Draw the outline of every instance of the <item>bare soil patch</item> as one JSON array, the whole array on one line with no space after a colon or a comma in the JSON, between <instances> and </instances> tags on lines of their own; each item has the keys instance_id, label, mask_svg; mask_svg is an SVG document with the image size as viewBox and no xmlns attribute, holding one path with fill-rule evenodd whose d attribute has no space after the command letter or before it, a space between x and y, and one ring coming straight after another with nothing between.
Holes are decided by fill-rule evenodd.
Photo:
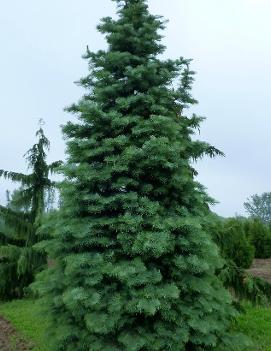
<instances>
[{"instance_id":1,"label":"bare soil patch","mask_svg":"<svg viewBox=\"0 0 271 351\"><path fill-rule=\"evenodd\" d=\"M3 351L28 351L32 349L32 345L29 344L24 341L18 334L12 325L7 320L0 316L0 350Z\"/></svg>"},{"instance_id":2,"label":"bare soil patch","mask_svg":"<svg viewBox=\"0 0 271 351\"><path fill-rule=\"evenodd\" d=\"M257 277L261 278L271 283L271 259L255 259L251 267L248 271L251 274L256 277Z\"/></svg>"}]
</instances>

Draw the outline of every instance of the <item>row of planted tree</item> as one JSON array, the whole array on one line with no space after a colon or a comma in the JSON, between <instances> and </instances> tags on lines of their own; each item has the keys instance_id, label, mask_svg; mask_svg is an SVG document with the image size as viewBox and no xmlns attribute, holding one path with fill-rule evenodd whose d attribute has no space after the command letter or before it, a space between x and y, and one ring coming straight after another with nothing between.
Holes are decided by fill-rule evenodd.
<instances>
[{"instance_id":1,"label":"row of planted tree","mask_svg":"<svg viewBox=\"0 0 271 351\"><path fill-rule=\"evenodd\" d=\"M145 0L115 0L118 4L118 18L105 17L97 29L106 35L108 49L93 53L87 50L85 57L89 62L90 73L79 82L87 91L79 102L67 110L77 115L78 121L67 123L63 129L67 142L67 159L61 167L63 180L59 186L61 206L45 215L55 183L49 179L49 174L59 166L60 161L47 166L45 152L49 144L42 131L38 132L38 143L28 152L27 157L32 173L28 175L1 171L1 175L18 182L21 186L10 198L6 207L1 207L2 225L0 256L0 290L3 297L21 297L27 286L35 279L31 289L42 297L49 321L50 350L67 351L184 351L238 350L246 349L247 341L231 329L236 313L232 298L245 297L257 302L270 299L270 284L249 276L246 271L254 255L262 251L258 246L262 239L264 250L269 251L270 231L259 222L235 219L231 220L219 219L210 212L211 199L196 179L195 161L205 156L212 157L223 154L208 143L196 140L195 135L203 119L195 115L187 116L187 108L198 102L190 95L194 72L190 70L190 61L182 58L174 60L160 58L165 49L161 42L165 22L159 17L151 15Z\"/></svg>"}]
</instances>

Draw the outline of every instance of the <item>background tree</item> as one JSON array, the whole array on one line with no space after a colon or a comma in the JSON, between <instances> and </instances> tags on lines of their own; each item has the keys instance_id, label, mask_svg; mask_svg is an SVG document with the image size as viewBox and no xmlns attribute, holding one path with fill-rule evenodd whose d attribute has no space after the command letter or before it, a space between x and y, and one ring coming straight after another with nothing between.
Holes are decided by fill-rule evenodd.
<instances>
[{"instance_id":1,"label":"background tree","mask_svg":"<svg viewBox=\"0 0 271 351\"><path fill-rule=\"evenodd\" d=\"M51 322L50 336L51 350L104 351L172 351L213 350L220 346L228 350L237 350L242 340L230 334L229 330L234 313L230 297L214 273L220 265L217 249L201 225L208 211L209 199L202 186L194 180L195 171L191 165L192 161L207 155L212 157L221 152L204 142L196 141L192 137L203 119L194 115L190 117L185 116L184 109L197 102L190 95L193 73L189 68L189 60L182 59L161 61L160 56L164 51L160 32L165 26L161 18L151 15L144 0L117 1L119 6L119 19L105 18L98 27L99 31L105 34L109 47L107 51L87 52L85 56L90 62L90 74L79 82L88 90L79 103L68 110L78 115L79 123L69 123L63 128L68 141L68 160L63 168L66 179L61 187L62 205L52 228L53 239L38 246L46 248L49 254L57 263L47 271L40 274L40 282L35 283L34 287L42 292Z\"/></svg>"},{"instance_id":2,"label":"background tree","mask_svg":"<svg viewBox=\"0 0 271 351\"><path fill-rule=\"evenodd\" d=\"M255 248L255 258L264 259L270 258L271 256L271 230L269 225L267 225L260 220L258 219L253 219L255 220L250 220L246 222L246 224L245 229L249 238L251 242Z\"/></svg>"},{"instance_id":3,"label":"background tree","mask_svg":"<svg viewBox=\"0 0 271 351\"><path fill-rule=\"evenodd\" d=\"M33 247L39 240L44 239L38 235L38 230L41 224L42 216L52 201L55 183L49 179L49 173L55 171L61 162L55 162L49 165L46 162L46 153L49 149L49 140L45 137L42 127L35 133L39 140L25 155L28 162L28 166L32 171L31 175L0 170L0 175L13 181L20 183L19 189L15 190L11 196L8 194L8 203L6 207L0 206L1 229L0 240L0 273L1 277L0 290L0 297L5 298L22 297L24 288L32 282L35 274L43 267L46 261L46 257L44 253L34 252Z\"/></svg>"},{"instance_id":4,"label":"background tree","mask_svg":"<svg viewBox=\"0 0 271 351\"><path fill-rule=\"evenodd\" d=\"M217 275L224 285L231 293L238 305L243 300L248 300L254 304L270 304L271 300L271 284L264 279L251 275L247 269L251 266L255 254L258 259L260 245L261 246L263 255L269 252L268 246L263 245L267 243L266 234L267 226L258 221L256 222L243 218L233 218L225 219L211 213L211 218L206 221L205 230L212 234L213 239L217 245L220 253L224 261L222 266L217 271Z\"/></svg>"},{"instance_id":5,"label":"background tree","mask_svg":"<svg viewBox=\"0 0 271 351\"><path fill-rule=\"evenodd\" d=\"M258 196L257 194L251 196L244 204L244 206L250 217L255 218L260 220L264 223L269 224L271 223L271 194L270 192L266 192Z\"/></svg>"},{"instance_id":6,"label":"background tree","mask_svg":"<svg viewBox=\"0 0 271 351\"><path fill-rule=\"evenodd\" d=\"M253 261L255 253L255 249L253 245L250 240L248 232L246 232L245 228L245 224L244 220L236 218L230 218L225 220L217 222L214 228L215 241L219 247L221 253L223 257L230 257L237 267L246 269L250 267Z\"/></svg>"}]
</instances>

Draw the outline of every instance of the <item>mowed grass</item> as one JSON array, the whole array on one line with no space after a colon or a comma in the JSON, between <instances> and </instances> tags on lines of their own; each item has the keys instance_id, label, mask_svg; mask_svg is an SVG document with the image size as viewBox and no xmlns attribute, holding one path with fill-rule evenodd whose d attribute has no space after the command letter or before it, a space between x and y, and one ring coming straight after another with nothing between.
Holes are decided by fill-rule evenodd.
<instances>
[{"instance_id":1,"label":"mowed grass","mask_svg":"<svg viewBox=\"0 0 271 351\"><path fill-rule=\"evenodd\" d=\"M50 351L46 345L47 345L44 335L44 331L46 327L47 322L41 312L41 308L38 301L32 300L14 300L14 301L2 303L0 301L0 315L4 316L8 320L9 320L23 338L28 341L35 345L31 351Z\"/></svg>"},{"instance_id":2,"label":"mowed grass","mask_svg":"<svg viewBox=\"0 0 271 351\"><path fill-rule=\"evenodd\" d=\"M46 345L46 342L44 336L44 331L46 328L47 319L42 316L39 301L29 300L18 300L5 303L0 303L0 315L2 315L12 323L17 330L25 339L30 341L36 345L33 351L50 351ZM243 333L250 337L254 344L254 345L250 348L245 351L271 351L271 308L266 307L254 307L249 304L245 304L245 313L240 316L234 327L236 331Z\"/></svg>"},{"instance_id":3,"label":"mowed grass","mask_svg":"<svg viewBox=\"0 0 271 351\"><path fill-rule=\"evenodd\" d=\"M245 312L239 316L238 320L235 327L236 330L248 336L252 340L253 346L245 351L271 351L271 307L256 307L249 304L245 304Z\"/></svg>"}]
</instances>

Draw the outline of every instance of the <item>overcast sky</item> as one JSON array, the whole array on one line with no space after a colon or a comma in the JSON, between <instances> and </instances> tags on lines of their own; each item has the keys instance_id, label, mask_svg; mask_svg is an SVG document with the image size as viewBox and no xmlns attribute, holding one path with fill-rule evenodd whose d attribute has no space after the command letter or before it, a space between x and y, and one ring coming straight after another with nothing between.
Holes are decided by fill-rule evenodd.
<instances>
[{"instance_id":1,"label":"overcast sky","mask_svg":"<svg viewBox=\"0 0 271 351\"><path fill-rule=\"evenodd\" d=\"M200 101L195 111L207 118L201 129L201 138L210 142L225 152L226 158L211 160L205 159L197 164L200 180L208 189L209 194L221 203L214 208L216 212L224 216L230 216L244 213L243 202L252 194L271 190L270 172L271 168L271 112L270 108L271 96L271 1L265 0L148 0L152 12L163 16L169 20L164 41L167 47L165 57L176 58L180 56L194 59L192 67L197 73L193 94ZM25 164L22 156L35 140L34 136L40 117L46 121L45 130L51 141L50 160L63 159L65 146L59 126L73 117L63 111L64 107L78 100L83 91L72 83L87 73L87 62L81 59L87 45L93 51L105 47L105 39L95 30L100 17L115 15L115 4L109 0L16 0L8 1L0 0L0 43L1 47L0 64L0 168L25 172ZM9 183L0 179L0 200L3 204L6 189L13 186Z\"/></svg>"}]
</instances>

